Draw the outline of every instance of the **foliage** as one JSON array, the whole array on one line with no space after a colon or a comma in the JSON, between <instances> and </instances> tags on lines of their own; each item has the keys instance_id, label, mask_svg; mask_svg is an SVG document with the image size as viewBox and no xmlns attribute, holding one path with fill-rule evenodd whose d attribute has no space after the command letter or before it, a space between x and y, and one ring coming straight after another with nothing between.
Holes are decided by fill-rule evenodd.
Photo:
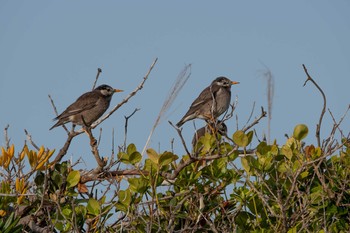
<instances>
[{"instance_id":1,"label":"foliage","mask_svg":"<svg viewBox=\"0 0 350 233\"><path fill-rule=\"evenodd\" d=\"M6 127L5 132L5 146L1 147L0 162L0 232L195 232L350 232L350 134L346 134L339 128L346 114L337 122L333 117L333 128L328 136L321 141L320 134L321 124L326 107L325 102L316 131L315 139L307 139L316 142L307 144L304 140L308 137L309 129L305 124L298 124L284 143L279 144L275 141L271 144L257 138L253 139L254 131L250 129L266 116L265 111L249 125L231 135L220 135L214 127L197 141L190 152L180 130L176 128L186 153L179 155L170 150L161 152L148 148L143 156L135 144L120 146L116 156L113 150L109 158L100 156L97 141L92 134L92 128L108 117L103 117L90 128L69 131L65 128L68 136L65 145L57 152L55 160L49 161L56 152L42 146L38 148L27 133L28 140L33 148L26 144L16 153L18 146L10 145ZM61 160L66 153L73 138L84 132L88 134L92 153L96 160L96 168L77 170L76 164ZM150 71L149 71L139 86L121 103L125 103L141 89ZM304 66L309 81L314 82ZM112 111L117 109L123 104L119 104ZM231 113L224 120L230 119ZM323 91L316 85L323 95Z\"/></svg>"},{"instance_id":2,"label":"foliage","mask_svg":"<svg viewBox=\"0 0 350 233\"><path fill-rule=\"evenodd\" d=\"M78 231L99 232L155 232L159 231L174 232L186 231L193 232L298 232L302 231L311 232L345 232L349 230L350 215L349 211L350 199L350 144L346 138L332 150L333 154L312 144L307 145L301 140L307 136L307 126L297 125L293 134L283 145L259 143L254 154L249 154L245 148L251 144L253 132L236 131L232 136L232 141L223 139L220 135L207 134L201 138L196 146L196 151L181 158L170 151L159 153L152 149L147 149L147 157L142 163L142 156L134 144L128 145L125 151L119 151L117 164L132 167L129 171L140 171L131 176L115 177L108 181L117 188L113 197L103 192L98 196L96 191L101 189L94 185L89 187L81 181L82 172L73 169L67 161L50 166L47 159L54 152L48 149L29 150L26 144L18 156L14 156L15 149L13 145L8 148L2 148L1 161L2 171L0 211L1 215L0 227L16 232L22 229L30 230L29 223L24 220L29 216L42 229L64 232ZM24 158L28 158L28 163L31 169L24 175ZM128 183L122 188L119 184L123 179ZM42 161L46 161L46 169L42 169Z\"/></svg>"}]
</instances>

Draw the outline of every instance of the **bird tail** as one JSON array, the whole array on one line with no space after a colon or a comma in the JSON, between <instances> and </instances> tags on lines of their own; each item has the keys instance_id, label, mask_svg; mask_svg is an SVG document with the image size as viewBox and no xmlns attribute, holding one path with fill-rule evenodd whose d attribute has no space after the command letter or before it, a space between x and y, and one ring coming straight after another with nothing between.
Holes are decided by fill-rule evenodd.
<instances>
[{"instance_id":1,"label":"bird tail","mask_svg":"<svg viewBox=\"0 0 350 233\"><path fill-rule=\"evenodd\" d=\"M184 119L182 119L175 125L179 128L185 123Z\"/></svg>"},{"instance_id":2,"label":"bird tail","mask_svg":"<svg viewBox=\"0 0 350 233\"><path fill-rule=\"evenodd\" d=\"M64 124L62 121L59 121L48 130L52 130L52 129L61 125Z\"/></svg>"}]
</instances>

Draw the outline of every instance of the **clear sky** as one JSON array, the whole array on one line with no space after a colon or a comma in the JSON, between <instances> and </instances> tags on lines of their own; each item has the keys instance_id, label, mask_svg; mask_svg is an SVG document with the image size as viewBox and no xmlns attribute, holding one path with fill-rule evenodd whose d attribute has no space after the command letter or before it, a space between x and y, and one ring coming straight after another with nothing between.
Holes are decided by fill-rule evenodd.
<instances>
[{"instance_id":1,"label":"clear sky","mask_svg":"<svg viewBox=\"0 0 350 233\"><path fill-rule=\"evenodd\" d=\"M183 116L194 99L215 77L223 75L242 83L232 87L233 101L238 95L237 117L241 128L250 114L254 100L256 104L255 116L260 114L260 106L267 107L266 80L263 75L267 66L275 77L275 90L272 116L271 135L281 144L285 142L284 133L291 133L295 124L304 123L310 127L309 141L316 144L314 137L315 126L318 121L322 105L321 96L310 82L303 88L306 77L302 68L303 62L326 94L329 107L337 119L343 114L350 102L350 2L346 0L332 1L321 0L303 1L160 1L24 1L0 0L0 126L2 130L8 123L11 141L17 145L17 151L22 147L25 139L24 129L28 130L37 144L58 149L65 143L66 135L62 128L48 130L53 124L54 113L47 94L52 96L60 113L83 93L91 89L98 67L103 69L98 84L106 83L125 92L114 95L110 106L118 104L125 96L137 86L155 58L159 59L143 89L133 98L102 124L103 131L100 149L101 155L110 155L112 127L116 130L115 146L123 144L125 116L130 114L136 107L141 109L129 121L128 143L134 142L138 149L142 150L157 115L175 79L186 64L192 64L192 74L152 138L150 146L158 150L170 150L171 140L175 137L174 150L183 152L177 134L167 121L177 122ZM88 167L93 168L95 161L90 151L86 135L81 135L73 141L66 159L83 157ZM183 131L185 138L190 142L194 131L192 123L185 123ZM321 134L325 136L329 133L331 119L327 112ZM256 128L260 136L267 131L267 119ZM235 131L236 121L232 118L228 123L230 136ZM344 121L343 129L349 131L349 115ZM196 120L197 126L203 125L202 121ZM99 131L94 130L96 137ZM2 136L1 145L5 142Z\"/></svg>"}]
</instances>

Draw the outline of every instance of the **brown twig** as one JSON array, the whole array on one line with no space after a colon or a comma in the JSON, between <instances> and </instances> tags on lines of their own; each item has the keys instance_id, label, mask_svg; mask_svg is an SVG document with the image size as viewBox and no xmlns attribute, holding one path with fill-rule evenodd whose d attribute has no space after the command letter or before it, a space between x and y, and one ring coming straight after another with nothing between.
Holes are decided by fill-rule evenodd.
<instances>
[{"instance_id":1,"label":"brown twig","mask_svg":"<svg viewBox=\"0 0 350 233\"><path fill-rule=\"evenodd\" d=\"M262 118L266 117L267 114L263 107L261 107L261 115L257 118L249 125L242 129L243 132L246 132L247 131L255 125L259 123L259 122Z\"/></svg>"},{"instance_id":2,"label":"brown twig","mask_svg":"<svg viewBox=\"0 0 350 233\"><path fill-rule=\"evenodd\" d=\"M56 116L58 116L59 115L57 109L51 96L52 95L48 95L48 97L50 100L52 106L54 110ZM62 126L65 130L67 133L68 135L69 133L69 131L65 125L62 125Z\"/></svg>"},{"instance_id":3,"label":"brown twig","mask_svg":"<svg viewBox=\"0 0 350 233\"><path fill-rule=\"evenodd\" d=\"M93 85L92 90L94 90L96 86L96 84L100 75L101 72L102 74L102 70L103 69L99 68L98 67L96 77Z\"/></svg>"},{"instance_id":4,"label":"brown twig","mask_svg":"<svg viewBox=\"0 0 350 233\"><path fill-rule=\"evenodd\" d=\"M180 138L186 152L189 157L193 157L192 156L188 149L185 141L182 135L181 129L177 128L179 127L174 126L172 122L170 121L168 121L171 126L176 130Z\"/></svg>"},{"instance_id":5,"label":"brown twig","mask_svg":"<svg viewBox=\"0 0 350 233\"><path fill-rule=\"evenodd\" d=\"M150 173L147 171L145 171L137 169L128 169L126 170L122 170L108 171L106 170L102 172L98 173L93 170L81 175L81 178L80 183L86 183L92 181L101 180L107 178L114 178L118 176L129 176L142 175L146 176Z\"/></svg>"},{"instance_id":6,"label":"brown twig","mask_svg":"<svg viewBox=\"0 0 350 233\"><path fill-rule=\"evenodd\" d=\"M305 80L303 87L304 86L305 86L308 81L311 81L319 91L321 94L323 98L323 107L320 115L319 122L317 125L316 130L316 134L317 142L319 147L321 146L320 131L323 117L326 111L326 97L323 91L320 87L309 74L307 70L307 69L303 63L302 67L303 66L304 71L307 76L306 82Z\"/></svg>"},{"instance_id":7,"label":"brown twig","mask_svg":"<svg viewBox=\"0 0 350 233\"><path fill-rule=\"evenodd\" d=\"M127 103L129 99L135 95L136 95L137 92L142 89L144 84L148 78L149 75L153 69L158 59L157 57L153 62L145 76L144 76L142 81L137 87L134 91L133 91L124 99L118 104L107 114L102 117L98 120L94 122L91 126L92 130L93 129L105 120L110 116L117 110L126 103Z\"/></svg>"},{"instance_id":8,"label":"brown twig","mask_svg":"<svg viewBox=\"0 0 350 233\"><path fill-rule=\"evenodd\" d=\"M4 132L5 142L6 148L7 150L10 146L10 140L8 136L8 132L9 124L4 128Z\"/></svg>"},{"instance_id":9,"label":"brown twig","mask_svg":"<svg viewBox=\"0 0 350 233\"><path fill-rule=\"evenodd\" d=\"M91 150L98 164L98 171L102 171L103 167L106 165L106 161L105 161L101 158L99 154L97 141L94 137L93 135L90 127L83 127L85 128L85 132L88 134L90 141Z\"/></svg>"},{"instance_id":10,"label":"brown twig","mask_svg":"<svg viewBox=\"0 0 350 233\"><path fill-rule=\"evenodd\" d=\"M27 137L27 139L36 150L40 150L40 147L39 147L33 142L32 137L25 128L24 131Z\"/></svg>"},{"instance_id":11,"label":"brown twig","mask_svg":"<svg viewBox=\"0 0 350 233\"><path fill-rule=\"evenodd\" d=\"M124 116L125 120L124 133L124 139L123 150L126 150L127 137L128 127L128 121L136 112L140 110L140 108L135 108L133 112L128 116Z\"/></svg>"}]
</instances>

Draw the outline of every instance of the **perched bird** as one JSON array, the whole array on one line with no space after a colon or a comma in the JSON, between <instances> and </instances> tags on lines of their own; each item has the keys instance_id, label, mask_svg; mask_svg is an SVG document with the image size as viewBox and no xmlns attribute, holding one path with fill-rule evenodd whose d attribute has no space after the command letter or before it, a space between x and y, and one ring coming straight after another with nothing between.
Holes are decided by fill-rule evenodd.
<instances>
[{"instance_id":1,"label":"perched bird","mask_svg":"<svg viewBox=\"0 0 350 233\"><path fill-rule=\"evenodd\" d=\"M107 85L100 85L95 89L80 96L79 98L57 117L53 120L58 120L58 122L50 128L50 130L58 126L62 125L66 123L71 122L75 125L89 126L94 122L100 117L102 116L104 112L108 109L112 97L115 92L121 92L123 91L118 89L114 89Z\"/></svg>"},{"instance_id":2,"label":"perched bird","mask_svg":"<svg viewBox=\"0 0 350 233\"><path fill-rule=\"evenodd\" d=\"M213 122L222 114L228 109L230 104L231 98L231 85L238 84L240 82L232 81L225 77L217 77L211 84L211 85L204 89L200 94L194 101L185 115L175 126L180 127L187 121L192 120L196 118L203 119L207 121L209 120Z\"/></svg>"},{"instance_id":3,"label":"perched bird","mask_svg":"<svg viewBox=\"0 0 350 233\"><path fill-rule=\"evenodd\" d=\"M227 135L227 131L228 131L227 127L225 123L221 121L219 121L215 124L211 123L206 125L206 126L201 128L197 130L193 137L192 142L193 148L197 144L198 140L207 133L212 134L213 132L213 130L221 135Z\"/></svg>"}]
</instances>

